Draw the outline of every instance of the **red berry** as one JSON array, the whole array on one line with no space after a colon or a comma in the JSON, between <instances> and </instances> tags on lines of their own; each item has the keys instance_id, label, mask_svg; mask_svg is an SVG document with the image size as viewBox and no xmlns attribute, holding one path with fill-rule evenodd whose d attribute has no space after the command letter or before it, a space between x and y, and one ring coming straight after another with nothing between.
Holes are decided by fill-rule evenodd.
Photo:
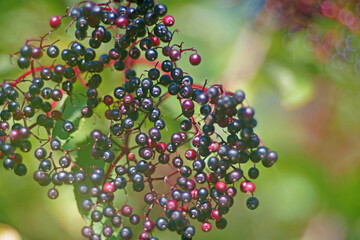
<instances>
[{"instance_id":1,"label":"red berry","mask_svg":"<svg viewBox=\"0 0 360 240\"><path fill-rule=\"evenodd\" d=\"M191 160L195 160L196 158L196 151L192 149L190 149L186 151L185 154L186 159Z\"/></svg>"},{"instance_id":2,"label":"red berry","mask_svg":"<svg viewBox=\"0 0 360 240\"><path fill-rule=\"evenodd\" d=\"M188 190L192 191L194 188L195 190L196 184L194 180L187 180L186 182L186 186Z\"/></svg>"},{"instance_id":3,"label":"red berry","mask_svg":"<svg viewBox=\"0 0 360 240\"><path fill-rule=\"evenodd\" d=\"M169 15L168 15L164 17L163 20L164 25L169 26L173 26L175 22L175 20L173 16Z\"/></svg>"},{"instance_id":4,"label":"red berry","mask_svg":"<svg viewBox=\"0 0 360 240\"><path fill-rule=\"evenodd\" d=\"M150 39L152 41L153 47L155 47L159 45L160 43L160 39L159 38L155 36L151 36Z\"/></svg>"},{"instance_id":5,"label":"red berry","mask_svg":"<svg viewBox=\"0 0 360 240\"><path fill-rule=\"evenodd\" d=\"M201 56L199 54L195 53L191 55L190 56L189 60L191 64L191 65L195 66L200 64L201 60Z\"/></svg>"},{"instance_id":6,"label":"red berry","mask_svg":"<svg viewBox=\"0 0 360 240\"><path fill-rule=\"evenodd\" d=\"M134 99L134 97L130 94L129 94L125 96L123 100L124 102L124 104L128 105L132 103L133 103Z\"/></svg>"},{"instance_id":7,"label":"red berry","mask_svg":"<svg viewBox=\"0 0 360 240\"><path fill-rule=\"evenodd\" d=\"M139 239L140 240L146 240L150 239L150 234L147 232L142 232L141 234L140 232Z\"/></svg>"},{"instance_id":8,"label":"red berry","mask_svg":"<svg viewBox=\"0 0 360 240\"><path fill-rule=\"evenodd\" d=\"M211 142L208 148L209 151L212 152L217 152L220 146L219 143L215 142Z\"/></svg>"},{"instance_id":9,"label":"red berry","mask_svg":"<svg viewBox=\"0 0 360 240\"><path fill-rule=\"evenodd\" d=\"M9 124L6 122L1 122L0 127L3 131L7 131L9 128Z\"/></svg>"},{"instance_id":10,"label":"red berry","mask_svg":"<svg viewBox=\"0 0 360 240\"><path fill-rule=\"evenodd\" d=\"M244 181L242 182L241 183L240 188L242 192L251 193L255 191L255 186L253 182L248 182Z\"/></svg>"},{"instance_id":11,"label":"red berry","mask_svg":"<svg viewBox=\"0 0 360 240\"><path fill-rule=\"evenodd\" d=\"M124 15L122 15L116 19L116 23L115 21L117 27L122 28L126 28L129 22L127 17Z\"/></svg>"},{"instance_id":12,"label":"red berry","mask_svg":"<svg viewBox=\"0 0 360 240\"><path fill-rule=\"evenodd\" d=\"M107 95L105 96L103 102L104 100L105 105L111 105L113 102L113 97L109 95Z\"/></svg>"},{"instance_id":13,"label":"red berry","mask_svg":"<svg viewBox=\"0 0 360 240\"><path fill-rule=\"evenodd\" d=\"M177 201L173 200L170 200L167 204L166 206L168 210L173 211L177 209L178 205Z\"/></svg>"},{"instance_id":14,"label":"red berry","mask_svg":"<svg viewBox=\"0 0 360 240\"><path fill-rule=\"evenodd\" d=\"M247 183L248 182L245 181L241 182L240 186L240 190L244 192L247 192L245 191L247 184Z\"/></svg>"},{"instance_id":15,"label":"red berry","mask_svg":"<svg viewBox=\"0 0 360 240\"><path fill-rule=\"evenodd\" d=\"M109 183L105 183L103 186L103 192L108 193L113 193L116 189L116 188L113 182L107 182Z\"/></svg>"},{"instance_id":16,"label":"red berry","mask_svg":"<svg viewBox=\"0 0 360 240\"><path fill-rule=\"evenodd\" d=\"M221 181L220 181L218 182L217 182L215 186L216 190L220 192L221 193L227 192L226 191L227 187L225 182Z\"/></svg>"},{"instance_id":17,"label":"red berry","mask_svg":"<svg viewBox=\"0 0 360 240\"><path fill-rule=\"evenodd\" d=\"M187 213L189 212L189 210L188 206L185 205L181 207L180 210Z\"/></svg>"},{"instance_id":18,"label":"red berry","mask_svg":"<svg viewBox=\"0 0 360 240\"><path fill-rule=\"evenodd\" d=\"M59 16L53 16L52 18L51 16L50 22L50 26L55 29L59 28L61 24L61 20Z\"/></svg>"},{"instance_id":19,"label":"red berry","mask_svg":"<svg viewBox=\"0 0 360 240\"><path fill-rule=\"evenodd\" d=\"M165 151L167 147L166 143L162 142L158 142L160 143L157 143L156 150L158 153L162 153L165 152Z\"/></svg>"},{"instance_id":20,"label":"red berry","mask_svg":"<svg viewBox=\"0 0 360 240\"><path fill-rule=\"evenodd\" d=\"M131 152L130 154L129 152L127 156L130 161L136 160L135 159L136 157L134 153Z\"/></svg>"},{"instance_id":21,"label":"red berry","mask_svg":"<svg viewBox=\"0 0 360 240\"><path fill-rule=\"evenodd\" d=\"M149 136L148 141L148 146L151 148L156 148L157 146L157 145L156 141L152 140Z\"/></svg>"},{"instance_id":22,"label":"red berry","mask_svg":"<svg viewBox=\"0 0 360 240\"><path fill-rule=\"evenodd\" d=\"M247 192L250 192L251 193L255 191L255 184L252 182L248 182L247 187Z\"/></svg>"},{"instance_id":23,"label":"red berry","mask_svg":"<svg viewBox=\"0 0 360 240\"><path fill-rule=\"evenodd\" d=\"M132 213L132 208L128 205L123 205L120 211L122 215L126 216L127 217L131 215Z\"/></svg>"},{"instance_id":24,"label":"red berry","mask_svg":"<svg viewBox=\"0 0 360 240\"><path fill-rule=\"evenodd\" d=\"M211 218L214 220L219 220L222 216L219 210L217 209L213 209L211 213Z\"/></svg>"},{"instance_id":25,"label":"red berry","mask_svg":"<svg viewBox=\"0 0 360 240\"><path fill-rule=\"evenodd\" d=\"M198 199L198 190L197 189L193 189L195 190L191 191L192 198L194 199Z\"/></svg>"},{"instance_id":26,"label":"red berry","mask_svg":"<svg viewBox=\"0 0 360 240\"><path fill-rule=\"evenodd\" d=\"M202 223L201 227L202 231L207 232L208 232L212 229L212 225L210 223L206 222Z\"/></svg>"}]
</instances>

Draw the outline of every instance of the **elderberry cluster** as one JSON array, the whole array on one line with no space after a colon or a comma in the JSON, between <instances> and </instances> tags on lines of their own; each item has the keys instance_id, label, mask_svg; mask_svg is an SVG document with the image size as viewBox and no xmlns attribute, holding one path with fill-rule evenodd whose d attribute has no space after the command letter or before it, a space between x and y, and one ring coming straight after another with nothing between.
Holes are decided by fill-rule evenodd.
<instances>
[{"instance_id":1,"label":"elderberry cluster","mask_svg":"<svg viewBox=\"0 0 360 240\"><path fill-rule=\"evenodd\" d=\"M244 91L228 92L219 84L209 86L196 84L191 76L178 66L178 61L188 51L192 52L189 58L190 65L199 65L202 59L194 48L184 49L182 45L171 44L175 31L168 29L176 22L167 12L167 7L152 0L132 0L124 3L113 1L104 3L82 2L72 7L65 16L51 18L50 25L56 31L65 20L69 22L67 29L75 26L75 40L65 49L60 49L55 43L44 45L45 39L51 35L52 31L39 39L27 41L20 51L11 55L18 58L18 66L27 71L16 79L5 79L1 85L0 98L1 111L0 154L4 167L21 176L27 173L26 163L32 159L23 159L23 154L31 151L40 164L33 177L40 185L49 187L48 195L49 199L57 199L60 185L73 185L79 209L87 223L81 232L84 237L91 239L132 239L155 240L157 232L168 230L179 233L182 239L192 239L195 234L194 221L200 222L202 231L209 232L214 225L219 229L224 229L227 224L225 216L233 205L237 189L249 195L245 205L253 211L260 203L253 194L255 187L253 181L259 177L258 163L270 168L277 160L277 154L266 147L254 131L257 123L254 117L254 109L247 105ZM70 148L81 129L81 123L91 124L93 130L88 134L87 142ZM124 73L124 84L117 80L104 78L103 74L109 67ZM134 66L139 63L152 67L140 74L135 71ZM127 199L132 195L140 196L139 208ZM100 117L105 127L86 121ZM44 58L56 61L51 65L44 65L39 61ZM104 93L101 86L114 86L111 93ZM246 173L242 170L249 159L252 166ZM168 101L177 115L170 115ZM78 116L77 118L69 117L69 112ZM110 46L105 51L102 45Z\"/></svg>"}]
</instances>

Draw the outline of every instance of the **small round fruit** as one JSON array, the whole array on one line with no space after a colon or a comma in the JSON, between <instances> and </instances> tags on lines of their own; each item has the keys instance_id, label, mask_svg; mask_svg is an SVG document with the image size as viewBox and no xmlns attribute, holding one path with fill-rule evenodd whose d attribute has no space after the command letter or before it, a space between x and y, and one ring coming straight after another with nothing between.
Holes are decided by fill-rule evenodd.
<instances>
[{"instance_id":1,"label":"small round fruit","mask_svg":"<svg viewBox=\"0 0 360 240\"><path fill-rule=\"evenodd\" d=\"M189 60L191 64L191 65L196 66L200 64L201 62L201 56L199 54L195 53L191 55L190 54Z\"/></svg>"},{"instance_id":2,"label":"small round fruit","mask_svg":"<svg viewBox=\"0 0 360 240\"><path fill-rule=\"evenodd\" d=\"M255 197L251 197L247 199L246 204L247 208L251 210L255 210L258 207L259 203L258 199Z\"/></svg>"},{"instance_id":3,"label":"small round fruit","mask_svg":"<svg viewBox=\"0 0 360 240\"><path fill-rule=\"evenodd\" d=\"M164 17L163 20L164 25L168 26L169 27L174 25L175 21L174 17L170 15L168 15Z\"/></svg>"},{"instance_id":4,"label":"small round fruit","mask_svg":"<svg viewBox=\"0 0 360 240\"><path fill-rule=\"evenodd\" d=\"M59 193L57 189L53 188L49 189L48 193L48 197L51 199L56 199L58 197Z\"/></svg>"},{"instance_id":5,"label":"small round fruit","mask_svg":"<svg viewBox=\"0 0 360 240\"><path fill-rule=\"evenodd\" d=\"M50 26L55 29L59 28L61 24L61 20L59 16L53 16L52 18L51 16L50 22Z\"/></svg>"},{"instance_id":6,"label":"small round fruit","mask_svg":"<svg viewBox=\"0 0 360 240\"><path fill-rule=\"evenodd\" d=\"M208 222L203 222L205 223L202 223L201 227L202 231L207 232L208 232L212 229L212 225Z\"/></svg>"}]
</instances>

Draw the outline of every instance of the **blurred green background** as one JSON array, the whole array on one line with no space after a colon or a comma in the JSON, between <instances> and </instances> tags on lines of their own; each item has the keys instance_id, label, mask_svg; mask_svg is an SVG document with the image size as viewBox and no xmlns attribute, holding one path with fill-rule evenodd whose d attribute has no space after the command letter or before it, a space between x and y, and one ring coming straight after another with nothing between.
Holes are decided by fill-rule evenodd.
<instances>
[{"instance_id":1,"label":"blurred green background","mask_svg":"<svg viewBox=\"0 0 360 240\"><path fill-rule=\"evenodd\" d=\"M257 187L256 194L261 203L257 211L249 211L245 206L246 196L238 194L232 211L227 215L228 225L224 231L214 230L208 235L198 230L194 239L282 239L325 240L360 239L360 80L352 64L343 64L341 68L332 61L319 61L307 40L306 30L293 33L256 23L263 11L263 0L162 0L176 20L176 27L182 31L176 38L177 42L185 41L185 47L196 47L204 60L199 67L184 66L200 84L207 78L210 83L221 82L229 89L242 89L246 91L248 100L255 109L258 122L257 132L266 144L279 153L279 162L271 169L260 168L260 177L255 182ZM0 167L0 240L29 239L33 240L52 239L80 239L80 230L84 223L78 212L71 187L60 187L60 198L54 201L47 200L47 188L40 187L32 178L32 174L20 178ZM67 6L72 6L76 0L24 0L8 1L2 0L0 6L0 79L15 77L17 68L9 63L9 53L16 52L24 43L25 39L41 36L49 29L48 22L50 16L63 14ZM36 167L30 156L26 161L32 170ZM160 239L175 239L175 235L165 235Z\"/></svg>"}]
</instances>

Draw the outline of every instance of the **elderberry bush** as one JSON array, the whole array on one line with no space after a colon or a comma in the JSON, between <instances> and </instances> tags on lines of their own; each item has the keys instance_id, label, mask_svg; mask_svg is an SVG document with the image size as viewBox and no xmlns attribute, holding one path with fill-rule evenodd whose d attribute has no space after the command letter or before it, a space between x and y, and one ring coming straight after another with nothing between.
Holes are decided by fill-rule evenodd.
<instances>
[{"instance_id":1,"label":"elderberry bush","mask_svg":"<svg viewBox=\"0 0 360 240\"><path fill-rule=\"evenodd\" d=\"M254 109L248 105L243 91L228 92L219 83L206 88L206 83L195 83L192 77L181 68L178 61L189 51L189 63L195 66L201 64L201 58L195 49L173 43L175 18L167 14L167 7L152 0L132 0L127 2L113 1L103 3L81 2L68 9L64 16L55 16L50 19L50 25L53 29L41 38L28 40L20 50L12 55L22 72L17 79L5 79L1 85L0 98L1 111L0 154L4 168L20 176L27 174L27 164L31 161L38 161L38 167L33 174L34 179L40 185L48 188L48 198L58 199L60 185L73 185L79 209L87 225L80 230L83 237L91 239L156 239L157 232L167 230L178 233L182 239L192 239L195 234L195 222L201 222L201 231L208 232L214 227L224 229L227 224L226 216L234 203L238 190L248 195L245 205L252 211L258 207L260 201L254 196L255 186L253 182L259 175L259 169L271 167L277 160L277 154L264 145L254 130L257 124L254 115ZM66 48L60 49L59 40L48 44L52 32L66 27L60 25L67 25L66 30L75 28L73 39ZM119 79L104 78L104 73L111 70L119 72ZM140 73L135 70L138 65L149 67ZM171 111L179 114L173 116L165 104L171 101ZM246 173L242 169L247 163L252 166ZM133 194L141 203L129 201ZM87 138L81 142L76 139L85 134ZM110 93L104 91L102 85L112 89ZM22 157L31 152L33 158ZM125 80L121 84L121 75Z\"/></svg>"}]
</instances>

